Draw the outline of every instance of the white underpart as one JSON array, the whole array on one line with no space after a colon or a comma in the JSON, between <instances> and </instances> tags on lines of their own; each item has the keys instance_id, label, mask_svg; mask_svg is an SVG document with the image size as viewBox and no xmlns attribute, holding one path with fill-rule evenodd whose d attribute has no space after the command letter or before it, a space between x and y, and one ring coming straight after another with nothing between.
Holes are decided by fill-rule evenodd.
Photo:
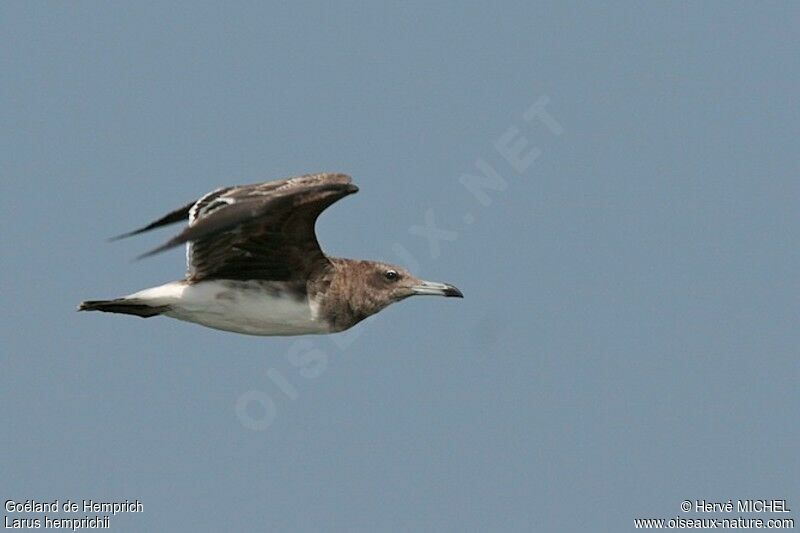
<instances>
[{"instance_id":1,"label":"white underpart","mask_svg":"<svg viewBox=\"0 0 800 533\"><path fill-rule=\"evenodd\" d=\"M143 290L124 298L154 306L170 306L170 310L163 314L167 316L217 329L252 335L292 335L330 333L329 325L319 317L317 302L297 299L289 296L279 297L273 292L259 289L254 285L245 289L232 287L224 281L206 281L194 284L175 282Z\"/></svg>"}]
</instances>

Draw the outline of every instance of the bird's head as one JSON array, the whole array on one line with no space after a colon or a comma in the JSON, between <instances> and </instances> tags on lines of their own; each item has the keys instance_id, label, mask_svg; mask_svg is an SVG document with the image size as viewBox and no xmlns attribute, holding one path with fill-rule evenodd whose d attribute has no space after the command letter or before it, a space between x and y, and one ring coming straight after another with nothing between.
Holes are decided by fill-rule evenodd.
<instances>
[{"instance_id":1,"label":"bird's head","mask_svg":"<svg viewBox=\"0 0 800 533\"><path fill-rule=\"evenodd\" d=\"M369 286L390 303L402 300L408 297L418 295L427 295L464 298L462 292L451 284L423 280L414 276L405 268L380 262L369 262L369 267L365 272Z\"/></svg>"},{"instance_id":2,"label":"bird's head","mask_svg":"<svg viewBox=\"0 0 800 533\"><path fill-rule=\"evenodd\" d=\"M413 275L403 267L375 261L356 261L348 260L346 274L339 279L347 286L342 293L348 294L349 307L357 318L361 320L380 311L389 305L415 295L425 295L463 298L462 291L450 284L423 280Z\"/></svg>"}]
</instances>

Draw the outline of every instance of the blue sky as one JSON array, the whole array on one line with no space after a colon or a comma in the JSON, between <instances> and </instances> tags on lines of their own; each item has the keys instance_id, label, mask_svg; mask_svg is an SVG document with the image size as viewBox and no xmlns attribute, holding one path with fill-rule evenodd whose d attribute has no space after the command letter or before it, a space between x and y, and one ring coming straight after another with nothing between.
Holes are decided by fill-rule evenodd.
<instances>
[{"instance_id":1,"label":"blue sky","mask_svg":"<svg viewBox=\"0 0 800 533\"><path fill-rule=\"evenodd\" d=\"M800 11L794 3L455 3L380 5L361 3L161 3L17 2L0 5L0 138L3 308L0 401L4 407L0 494L4 500L142 500L145 512L111 519L117 531L321 530L336 531L621 531L637 517L674 517L683 499L785 498L798 507L798 270ZM265 338L238 336L175 321L73 312L79 300L117 296L183 276L183 256L178 250L136 263L131 259L165 239L168 232L110 244L105 238L139 226L214 187L321 171L349 172L362 190L324 213L317 233L329 254L402 262L424 278L452 282L465 292L465 300L418 298L395 305L348 333L329 337ZM477 192L463 185L482 170L492 177ZM548 115L527 113L538 102Z\"/></svg>"}]
</instances>

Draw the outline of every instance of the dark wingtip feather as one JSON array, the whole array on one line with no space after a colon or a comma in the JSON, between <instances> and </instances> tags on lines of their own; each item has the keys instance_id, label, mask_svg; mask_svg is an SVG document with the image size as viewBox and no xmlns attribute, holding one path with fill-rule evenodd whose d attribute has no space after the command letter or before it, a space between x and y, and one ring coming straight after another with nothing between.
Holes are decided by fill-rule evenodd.
<instances>
[{"instance_id":1,"label":"dark wingtip feather","mask_svg":"<svg viewBox=\"0 0 800 533\"><path fill-rule=\"evenodd\" d=\"M135 260L136 261L146 258L185 244L189 239L186 238L186 229L185 231L159 246L136 257Z\"/></svg>"},{"instance_id":2,"label":"dark wingtip feather","mask_svg":"<svg viewBox=\"0 0 800 533\"><path fill-rule=\"evenodd\" d=\"M136 230L125 233L111 237L107 238L105 242L112 242L137 235L146 231L146 228L141 228Z\"/></svg>"},{"instance_id":3,"label":"dark wingtip feather","mask_svg":"<svg viewBox=\"0 0 800 533\"><path fill-rule=\"evenodd\" d=\"M192 201L181 207L171 212L157 220L145 226L132 231L108 238L106 242L112 242L133 236L167 225L186 220L192 207L196 201Z\"/></svg>"},{"instance_id":4,"label":"dark wingtip feather","mask_svg":"<svg viewBox=\"0 0 800 533\"><path fill-rule=\"evenodd\" d=\"M160 246L137 256L133 261L138 261L158 254L180 245L181 243L174 243L168 242Z\"/></svg>"}]
</instances>

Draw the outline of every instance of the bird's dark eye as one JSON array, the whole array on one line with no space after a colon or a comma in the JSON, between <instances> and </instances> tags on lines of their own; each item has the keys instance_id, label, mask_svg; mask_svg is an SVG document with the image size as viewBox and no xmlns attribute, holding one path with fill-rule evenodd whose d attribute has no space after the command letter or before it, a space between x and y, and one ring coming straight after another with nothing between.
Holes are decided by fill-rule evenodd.
<instances>
[{"instance_id":1,"label":"bird's dark eye","mask_svg":"<svg viewBox=\"0 0 800 533\"><path fill-rule=\"evenodd\" d=\"M387 280L392 281L396 281L399 277L398 273L396 271L392 270L387 270L384 275Z\"/></svg>"}]
</instances>

